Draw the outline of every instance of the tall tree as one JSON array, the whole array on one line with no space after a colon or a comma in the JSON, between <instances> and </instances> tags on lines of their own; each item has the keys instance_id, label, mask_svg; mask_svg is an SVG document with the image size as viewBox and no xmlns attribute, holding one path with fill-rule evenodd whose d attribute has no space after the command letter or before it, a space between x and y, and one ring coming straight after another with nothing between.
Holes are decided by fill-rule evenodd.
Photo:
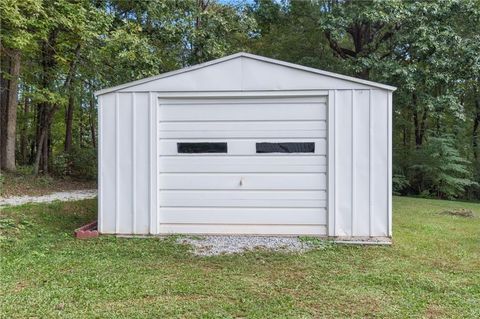
<instances>
[{"instance_id":1,"label":"tall tree","mask_svg":"<svg viewBox=\"0 0 480 319\"><path fill-rule=\"evenodd\" d=\"M1 168L10 171L15 171L16 167L15 158L15 147L16 135L17 115L18 93L18 86L20 71L20 51L16 49L8 49L2 46L2 58L5 60L8 67L8 78L4 76L1 82L6 85L1 94L6 96L1 98L3 104L0 109L1 125L0 151L1 157Z\"/></svg>"},{"instance_id":2,"label":"tall tree","mask_svg":"<svg viewBox=\"0 0 480 319\"><path fill-rule=\"evenodd\" d=\"M18 90L20 74L21 58L21 52L29 45L32 40L32 30L35 26L35 17L41 14L40 0L28 0L20 2L12 0L5 0L0 3L1 29L0 57L1 61L0 80L1 87L0 106L0 168L5 170L14 171L16 167L15 153L16 145L17 109L18 103Z\"/></svg>"},{"instance_id":3,"label":"tall tree","mask_svg":"<svg viewBox=\"0 0 480 319\"><path fill-rule=\"evenodd\" d=\"M74 50L74 56L71 61L65 85L68 91L68 103L66 115L66 120L65 127L66 125L65 133L64 152L70 152L72 145L72 139L73 119L75 104L75 95L74 84L77 67L78 62L80 55L81 44L77 42L77 45Z\"/></svg>"}]
</instances>

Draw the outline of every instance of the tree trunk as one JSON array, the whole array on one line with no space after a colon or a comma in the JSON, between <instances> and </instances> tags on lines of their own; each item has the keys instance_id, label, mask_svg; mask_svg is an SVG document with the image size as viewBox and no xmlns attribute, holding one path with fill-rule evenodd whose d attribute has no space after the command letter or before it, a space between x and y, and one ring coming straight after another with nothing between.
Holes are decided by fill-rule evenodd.
<instances>
[{"instance_id":1,"label":"tree trunk","mask_svg":"<svg viewBox=\"0 0 480 319\"><path fill-rule=\"evenodd\" d=\"M35 159L33 170L35 174L39 173L41 166L43 175L44 174L48 173L49 151L49 135L51 123L54 114L58 107L57 105L52 105L51 102L46 101L39 104L37 123L37 153ZM59 30L55 29L50 32L47 40L42 41L41 60L42 70L41 79L41 88L50 91L54 84L54 69L57 64L55 56L55 47Z\"/></svg>"},{"instance_id":2,"label":"tree trunk","mask_svg":"<svg viewBox=\"0 0 480 319\"><path fill-rule=\"evenodd\" d=\"M0 63L2 72L0 72L0 168L3 161L4 151L4 145L6 145L6 134L7 136L6 129L7 125L6 118L6 112L8 101L8 79L3 75L9 73L9 59L4 50L0 50Z\"/></svg>"},{"instance_id":3,"label":"tree trunk","mask_svg":"<svg viewBox=\"0 0 480 319\"><path fill-rule=\"evenodd\" d=\"M33 170L34 175L38 175L39 171L40 163L42 155L44 151L46 136L47 136L48 128L43 126L40 130L39 140L38 141L37 152L35 158Z\"/></svg>"},{"instance_id":4,"label":"tree trunk","mask_svg":"<svg viewBox=\"0 0 480 319\"><path fill-rule=\"evenodd\" d=\"M420 148L423 144L425 134L426 126L427 112L426 110L422 112L422 117L420 120L418 111L414 111L413 116L414 116L415 134L415 142L416 148Z\"/></svg>"},{"instance_id":5,"label":"tree trunk","mask_svg":"<svg viewBox=\"0 0 480 319\"><path fill-rule=\"evenodd\" d=\"M16 131L18 96L18 83L20 72L20 51L16 50L9 50L10 62L10 78L8 82L8 100L3 117L4 117L5 129L4 144L2 144L2 157L1 168L10 171L15 171L16 167L15 160L15 153Z\"/></svg>"},{"instance_id":6,"label":"tree trunk","mask_svg":"<svg viewBox=\"0 0 480 319\"><path fill-rule=\"evenodd\" d=\"M201 29L203 23L202 18L202 14L205 12L209 5L209 0L197 0L197 7L199 11L198 14L195 19L195 28L197 31ZM193 45L193 55L194 63L199 63L204 62L205 57L204 56L204 49L202 41L197 40Z\"/></svg>"},{"instance_id":7,"label":"tree trunk","mask_svg":"<svg viewBox=\"0 0 480 319\"><path fill-rule=\"evenodd\" d=\"M417 149L421 147L422 146L426 130L426 126L428 111L426 110L422 110L421 120L419 117L419 114L417 102L417 98L415 94L414 93L412 97L414 110L413 115L414 124L415 132L415 144Z\"/></svg>"},{"instance_id":8,"label":"tree trunk","mask_svg":"<svg viewBox=\"0 0 480 319\"><path fill-rule=\"evenodd\" d=\"M51 106L47 104L42 106L43 110L42 114L40 118L41 124L39 127L38 132L37 147L33 170L34 174L37 175L40 171L40 166L42 169L42 173L44 174L48 173L48 162L49 156L51 152L51 144L49 140L50 133L53 116L58 109L58 105Z\"/></svg>"},{"instance_id":9,"label":"tree trunk","mask_svg":"<svg viewBox=\"0 0 480 319\"><path fill-rule=\"evenodd\" d=\"M75 55L70 64L68 75L64 85L64 88L68 90L68 104L66 120L66 126L64 147L64 151L68 153L71 149L72 143L72 137L73 117L75 104L75 100L74 81L77 63L80 56L80 52L81 46L79 42L75 49Z\"/></svg>"},{"instance_id":10,"label":"tree trunk","mask_svg":"<svg viewBox=\"0 0 480 319\"><path fill-rule=\"evenodd\" d=\"M43 174L47 174L48 172L49 153L48 144L49 134L50 132L48 124L44 124L43 130L44 129L46 131L43 141L41 156L41 170Z\"/></svg>"},{"instance_id":11,"label":"tree trunk","mask_svg":"<svg viewBox=\"0 0 480 319\"><path fill-rule=\"evenodd\" d=\"M70 89L69 92L68 106L67 110L66 121L66 129L65 134L64 151L68 153L71 149L72 141L72 128L73 124L74 102L74 94L73 89Z\"/></svg>"},{"instance_id":12,"label":"tree trunk","mask_svg":"<svg viewBox=\"0 0 480 319\"><path fill-rule=\"evenodd\" d=\"M478 131L480 123L480 96L477 91L476 93L475 102L475 115L473 124L472 141L472 145L475 162L478 163L479 159L478 148Z\"/></svg>"},{"instance_id":13,"label":"tree trunk","mask_svg":"<svg viewBox=\"0 0 480 319\"><path fill-rule=\"evenodd\" d=\"M33 119L32 123L32 127L34 127L36 131L35 130L35 135L30 139L29 156L29 160L28 158L29 163L33 164L35 160L36 154L37 139L36 138L40 135L38 132L38 126L39 128L38 122L38 118L39 108L37 104L35 107L32 107L31 112L33 112L32 119Z\"/></svg>"},{"instance_id":14,"label":"tree trunk","mask_svg":"<svg viewBox=\"0 0 480 319\"><path fill-rule=\"evenodd\" d=\"M25 95L24 99L23 120L23 122L20 131L20 148L21 162L24 164L28 163L28 149L27 151L28 145L28 138L27 134L28 134L30 106L30 100Z\"/></svg>"},{"instance_id":15,"label":"tree trunk","mask_svg":"<svg viewBox=\"0 0 480 319\"><path fill-rule=\"evenodd\" d=\"M90 131L91 135L92 143L93 148L96 149L96 129L95 125L96 121L95 110L95 97L92 92L90 100L90 102L89 116L90 122Z\"/></svg>"}]
</instances>

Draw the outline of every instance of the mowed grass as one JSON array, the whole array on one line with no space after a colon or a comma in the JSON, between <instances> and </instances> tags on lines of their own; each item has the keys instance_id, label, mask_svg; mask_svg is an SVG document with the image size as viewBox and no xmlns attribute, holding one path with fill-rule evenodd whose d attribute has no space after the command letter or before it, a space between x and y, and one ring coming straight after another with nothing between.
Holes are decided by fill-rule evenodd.
<instances>
[{"instance_id":1,"label":"mowed grass","mask_svg":"<svg viewBox=\"0 0 480 319\"><path fill-rule=\"evenodd\" d=\"M480 204L406 198L394 198L394 243L391 247L324 245L316 250L302 254L269 253L257 251L241 255L194 258L188 251L188 247L175 244L175 238L159 239L133 239L106 237L90 240L77 240L72 237L72 230L96 217L96 200L5 208L0 212L1 224L0 317L5 318L317 318L366 317L397 318L480 318ZM474 211L475 218L456 217L438 213L449 208L466 208Z\"/></svg>"}]
</instances>

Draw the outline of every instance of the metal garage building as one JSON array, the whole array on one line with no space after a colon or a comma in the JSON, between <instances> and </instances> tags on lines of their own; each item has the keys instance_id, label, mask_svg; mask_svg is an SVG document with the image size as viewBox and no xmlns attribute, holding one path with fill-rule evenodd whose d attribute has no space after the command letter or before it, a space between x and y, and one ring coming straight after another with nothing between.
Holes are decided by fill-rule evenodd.
<instances>
[{"instance_id":1,"label":"metal garage building","mask_svg":"<svg viewBox=\"0 0 480 319\"><path fill-rule=\"evenodd\" d=\"M188 68L98 91L99 113L99 231L105 234L156 235L174 233L217 234L272 234L347 237L390 237L392 233L391 167L392 95L393 87L245 53L240 53Z\"/></svg>"}]
</instances>

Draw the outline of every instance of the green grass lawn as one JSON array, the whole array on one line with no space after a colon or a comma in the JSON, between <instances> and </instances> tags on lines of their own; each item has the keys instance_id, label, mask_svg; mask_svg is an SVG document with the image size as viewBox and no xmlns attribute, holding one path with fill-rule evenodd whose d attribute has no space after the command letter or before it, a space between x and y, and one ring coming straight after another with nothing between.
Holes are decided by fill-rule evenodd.
<instances>
[{"instance_id":1,"label":"green grass lawn","mask_svg":"<svg viewBox=\"0 0 480 319\"><path fill-rule=\"evenodd\" d=\"M394 198L394 243L391 247L379 246L353 246L331 245L303 254L289 254L253 252L242 255L210 257L195 257L188 253L188 247L175 244L175 239L131 239L108 237L90 240L75 240L72 236L73 229L96 217L96 200L5 208L0 213L1 248L0 293L0 318L223 318L337 318L341 317L428 318L480 318L480 204L406 198ZM438 214L446 208L465 208L475 211L475 219Z\"/></svg>"}]
</instances>

